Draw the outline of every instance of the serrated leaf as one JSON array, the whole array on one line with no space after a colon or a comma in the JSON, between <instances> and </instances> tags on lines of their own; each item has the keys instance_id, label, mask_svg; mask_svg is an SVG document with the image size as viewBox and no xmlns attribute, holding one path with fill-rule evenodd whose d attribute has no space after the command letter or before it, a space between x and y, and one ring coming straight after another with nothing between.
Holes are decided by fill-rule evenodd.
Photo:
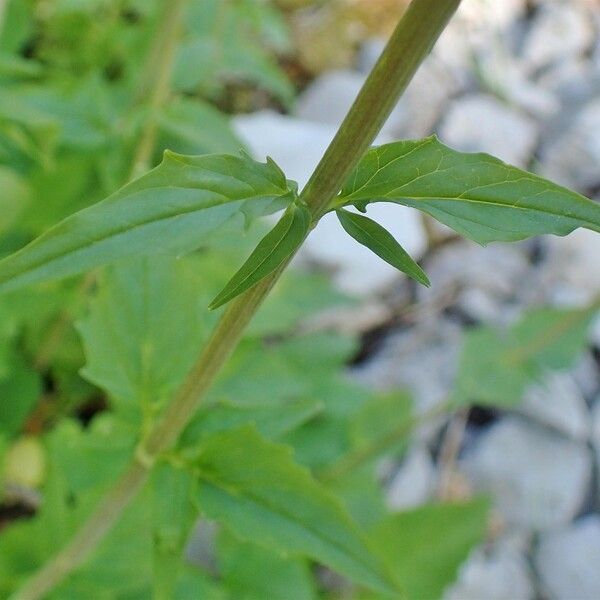
<instances>
[{"instance_id":1,"label":"serrated leaf","mask_svg":"<svg viewBox=\"0 0 600 600\"><path fill-rule=\"evenodd\" d=\"M201 511L211 518L219 520L239 537L276 550L287 555L310 557L373 589L393 592L387 571L372 553L361 532L353 522L334 495L314 480L308 470L294 463L290 448L270 442L261 437L254 428L246 426L232 431L216 434L199 445L197 459L191 464L199 479L198 505Z\"/></svg>"},{"instance_id":2,"label":"serrated leaf","mask_svg":"<svg viewBox=\"0 0 600 600\"><path fill-rule=\"evenodd\" d=\"M386 262L423 285L429 286L430 282L427 276L421 268L387 230L370 218L343 210L337 210L336 214L342 226L347 233L358 242L368 248Z\"/></svg>"},{"instance_id":3,"label":"serrated leaf","mask_svg":"<svg viewBox=\"0 0 600 600\"><path fill-rule=\"evenodd\" d=\"M205 236L235 215L243 214L247 218L259 216L276 210L289 202L292 193L282 172L272 161L262 164L243 157L212 155L189 157L166 152L162 163L147 174L124 187L108 198L67 218L18 252L0 261L0 290L14 289L29 284L76 274L123 257L160 252L182 252L201 245Z\"/></svg>"},{"instance_id":4,"label":"serrated leaf","mask_svg":"<svg viewBox=\"0 0 600 600\"><path fill-rule=\"evenodd\" d=\"M371 202L385 201L394 202L424 211L461 234L482 244L494 241L514 241L541 234L565 235L579 227L600 231L600 205L572 191L482 153L463 153L452 150L433 136L422 140L397 142L374 148L365 155L343 189L335 206L354 205L362 209Z\"/></svg>"},{"instance_id":5,"label":"serrated leaf","mask_svg":"<svg viewBox=\"0 0 600 600\"><path fill-rule=\"evenodd\" d=\"M210 310L220 307L250 288L273 272L300 247L310 228L311 216L309 210L305 206L293 203L288 209L276 225L260 242L243 265L233 276L224 288L209 305Z\"/></svg>"},{"instance_id":6,"label":"serrated leaf","mask_svg":"<svg viewBox=\"0 0 600 600\"><path fill-rule=\"evenodd\" d=\"M488 510L488 503L483 500L476 500L463 504L453 504L425 505L414 510L398 513L388 517L375 527L371 535L375 544L388 559L404 589L409 600L420 600L441 598L445 588L455 580L458 569L475 545L483 541L486 530Z\"/></svg>"}]
</instances>

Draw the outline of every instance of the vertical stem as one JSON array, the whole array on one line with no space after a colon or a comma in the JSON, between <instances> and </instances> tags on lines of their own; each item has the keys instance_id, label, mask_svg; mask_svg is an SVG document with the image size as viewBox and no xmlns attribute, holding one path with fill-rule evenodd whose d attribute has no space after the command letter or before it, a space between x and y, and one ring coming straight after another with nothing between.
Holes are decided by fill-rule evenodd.
<instances>
[{"instance_id":1,"label":"vertical stem","mask_svg":"<svg viewBox=\"0 0 600 600\"><path fill-rule=\"evenodd\" d=\"M13 596L13 600L36 600L48 592L72 571L82 564L119 517L129 502L143 486L156 458L173 444L201 402L202 396L237 345L246 327L288 264L284 264L273 274L233 301L225 311L211 338L160 420L140 446L130 466L67 546L39 571ZM396 102L460 3L460 0L413 0L336 135L302 194L316 221L338 192L387 119Z\"/></svg>"},{"instance_id":2,"label":"vertical stem","mask_svg":"<svg viewBox=\"0 0 600 600\"><path fill-rule=\"evenodd\" d=\"M132 163L129 179L134 179L149 169L155 145L159 114L169 96L170 86L177 48L177 44L187 0L172 0L164 4L164 12L161 16L162 22L155 42L150 51L147 64L142 77L142 83L138 92L137 101L147 101L147 113L145 123Z\"/></svg>"}]
</instances>

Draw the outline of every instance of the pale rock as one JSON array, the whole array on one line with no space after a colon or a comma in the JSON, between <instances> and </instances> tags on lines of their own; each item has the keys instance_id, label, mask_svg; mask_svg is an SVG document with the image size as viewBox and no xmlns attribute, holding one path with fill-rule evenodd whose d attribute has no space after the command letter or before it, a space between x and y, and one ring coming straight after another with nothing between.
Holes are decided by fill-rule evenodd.
<instances>
[{"instance_id":1,"label":"pale rock","mask_svg":"<svg viewBox=\"0 0 600 600\"><path fill-rule=\"evenodd\" d=\"M589 14L584 8L574 3L558 3L546 2L540 6L539 11L535 18L524 44L523 57L531 69L536 69L547 65L553 62L564 60L572 56L578 56L584 54L592 44L594 37L594 31Z\"/></svg>"},{"instance_id":2,"label":"pale rock","mask_svg":"<svg viewBox=\"0 0 600 600\"><path fill-rule=\"evenodd\" d=\"M545 597L551 600L565 600L569 599L586 600L597 600L600 596L600 571L597 567L600 563L600 517L596 515L589 515L569 526L542 534L535 556L535 563Z\"/></svg>"},{"instance_id":3,"label":"pale rock","mask_svg":"<svg viewBox=\"0 0 600 600\"><path fill-rule=\"evenodd\" d=\"M530 569L525 555L526 547L526 542L520 538L508 538L497 541L490 549L484 548L479 548L474 551L460 569L457 582L448 589L443 596L443 600L514 600L532 600L536 597Z\"/></svg>"},{"instance_id":4,"label":"pale rock","mask_svg":"<svg viewBox=\"0 0 600 600\"><path fill-rule=\"evenodd\" d=\"M305 185L336 131L336 127L285 116L269 111L234 117L233 125L236 132L250 149L255 158L263 160L268 156L272 157L284 171L287 177L297 181L301 187ZM327 215L311 233L300 254L299 260L316 261L331 267L334 271L334 280L342 290L354 294L368 294L386 287L398 277L399 272L348 236L339 224L335 215ZM427 241L418 212L398 205L382 203L369 208L369 216L378 221L400 240L407 251L417 257L426 249ZM375 143L384 143L390 139L380 135Z\"/></svg>"},{"instance_id":5,"label":"pale rock","mask_svg":"<svg viewBox=\"0 0 600 600\"><path fill-rule=\"evenodd\" d=\"M349 70L336 70L326 72L315 79L299 96L296 103L295 113L298 118L308 121L317 122L335 126L339 126L346 115L362 86L365 80L365 76L357 72Z\"/></svg>"},{"instance_id":6,"label":"pale rock","mask_svg":"<svg viewBox=\"0 0 600 600\"><path fill-rule=\"evenodd\" d=\"M541 173L546 176L564 185L580 190L594 187L600 184L600 170L598 166L600 162L600 99L591 102L576 116L571 125L562 134L555 136L554 140L543 146L540 153Z\"/></svg>"},{"instance_id":7,"label":"pale rock","mask_svg":"<svg viewBox=\"0 0 600 600\"><path fill-rule=\"evenodd\" d=\"M384 126L383 131L396 139L412 139L421 138L431 134L444 112L452 97L458 94L464 88L464 83L435 52L423 62ZM359 58L359 66L367 74L372 67L371 61L375 58L375 52L381 49L378 44L372 51L372 44L367 44L365 53Z\"/></svg>"},{"instance_id":8,"label":"pale rock","mask_svg":"<svg viewBox=\"0 0 600 600\"><path fill-rule=\"evenodd\" d=\"M453 148L467 152L488 152L509 163L519 166L527 166L536 146L538 134L538 128L535 121L512 108L508 107L492 96L483 94L477 94L458 99L453 102L441 125L440 138Z\"/></svg>"},{"instance_id":9,"label":"pale rock","mask_svg":"<svg viewBox=\"0 0 600 600\"><path fill-rule=\"evenodd\" d=\"M557 114L561 108L561 103L557 94L546 87L541 86L529 76L520 61L511 54L505 44L492 44L482 53L479 62L479 67L481 74L488 86L510 103L520 108L533 117L547 119Z\"/></svg>"},{"instance_id":10,"label":"pale rock","mask_svg":"<svg viewBox=\"0 0 600 600\"><path fill-rule=\"evenodd\" d=\"M572 519L582 507L590 483L592 463L589 451L585 446L542 429L515 417L506 417L485 432L463 460L463 468L477 490L491 495L497 508L510 525L523 529L541 530L562 525Z\"/></svg>"},{"instance_id":11,"label":"pale rock","mask_svg":"<svg viewBox=\"0 0 600 600\"><path fill-rule=\"evenodd\" d=\"M547 285L559 285L569 295L563 304L578 305L583 306L594 300L600 292L600 270L598 266L598 256L600 256L600 235L596 232L585 229L578 229L564 238L554 237L548 237L548 261L549 267L547 275L548 280Z\"/></svg>"},{"instance_id":12,"label":"pale rock","mask_svg":"<svg viewBox=\"0 0 600 600\"><path fill-rule=\"evenodd\" d=\"M600 388L600 372L596 361L591 352L587 351L577 360L574 366L570 369L570 373L585 399L593 398ZM589 346L593 345L593 324L588 335Z\"/></svg>"},{"instance_id":13,"label":"pale rock","mask_svg":"<svg viewBox=\"0 0 600 600\"><path fill-rule=\"evenodd\" d=\"M562 101L565 107L573 107L594 97L600 85L600 73L593 70L594 63L585 57L576 56L554 64L543 72L537 80L538 86L559 97Z\"/></svg>"},{"instance_id":14,"label":"pale rock","mask_svg":"<svg viewBox=\"0 0 600 600\"><path fill-rule=\"evenodd\" d=\"M584 441L588 439L590 433L589 414L586 402L580 390L572 376L568 373L560 372L547 372L541 377L541 381L529 387L524 396L523 401L519 408L520 412L577 440Z\"/></svg>"},{"instance_id":15,"label":"pale rock","mask_svg":"<svg viewBox=\"0 0 600 600\"><path fill-rule=\"evenodd\" d=\"M591 425L592 431L592 442L595 449L600 459L600 395L597 396L594 405L592 409Z\"/></svg>"},{"instance_id":16,"label":"pale rock","mask_svg":"<svg viewBox=\"0 0 600 600\"><path fill-rule=\"evenodd\" d=\"M477 320L502 324L509 315L503 309L505 304L513 298L522 284L527 279L530 268L527 256L521 245L500 245L494 244L484 247L468 241L462 241L442 247L426 265L426 270L432 284L430 288L417 288L418 300L422 305L430 306L433 311L437 306L442 308L454 299L466 314Z\"/></svg>"},{"instance_id":17,"label":"pale rock","mask_svg":"<svg viewBox=\"0 0 600 600\"><path fill-rule=\"evenodd\" d=\"M234 116L231 122L236 133L246 145L256 159L263 160L268 156L272 157L283 170L288 178L297 181L300 187L305 185L336 132L336 127L323 124L319 124L278 114L272 111L266 110L255 113Z\"/></svg>"},{"instance_id":18,"label":"pale rock","mask_svg":"<svg viewBox=\"0 0 600 600\"><path fill-rule=\"evenodd\" d=\"M360 382L375 389L384 390L403 388L412 392L416 413L422 415L434 410L448 400L453 388L461 340L461 329L458 324L442 319L433 318L420 323L416 327L390 335L384 342L381 348L368 363L353 369L353 375ZM442 423L444 418L437 419L433 417L416 430L416 438L423 440L430 439Z\"/></svg>"},{"instance_id":19,"label":"pale rock","mask_svg":"<svg viewBox=\"0 0 600 600\"><path fill-rule=\"evenodd\" d=\"M498 29L505 28L524 15L526 6L525 0L504 0L501 2L494 0L463 0L458 10L457 19L462 20L474 27L493 27Z\"/></svg>"},{"instance_id":20,"label":"pale rock","mask_svg":"<svg viewBox=\"0 0 600 600\"><path fill-rule=\"evenodd\" d=\"M393 510L406 510L420 505L430 499L435 490L436 476L435 468L427 447L417 445L410 450L396 473L388 485L386 496L388 507Z\"/></svg>"}]
</instances>

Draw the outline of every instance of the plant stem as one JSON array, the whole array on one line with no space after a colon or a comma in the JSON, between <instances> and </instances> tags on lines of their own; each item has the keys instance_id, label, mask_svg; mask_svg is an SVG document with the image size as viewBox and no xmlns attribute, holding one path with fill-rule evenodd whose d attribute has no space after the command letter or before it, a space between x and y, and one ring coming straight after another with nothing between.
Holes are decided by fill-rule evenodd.
<instances>
[{"instance_id":1,"label":"plant stem","mask_svg":"<svg viewBox=\"0 0 600 600\"><path fill-rule=\"evenodd\" d=\"M172 445L197 409L203 395L238 344L244 330L287 265L287 262L272 275L260 282L229 305L194 366L159 421L139 447L132 463L68 545L28 581L12 600L35 600L42 597L71 572L82 564L120 516L126 506L143 486L156 458ZM321 216L373 141L402 93L458 6L461 0L413 0L399 24L347 116L301 195L309 207L315 221Z\"/></svg>"},{"instance_id":2,"label":"plant stem","mask_svg":"<svg viewBox=\"0 0 600 600\"><path fill-rule=\"evenodd\" d=\"M154 44L150 51L147 64L142 77L142 83L137 95L138 101L144 101L148 98L147 105L148 113L145 120L145 124L133 160L129 179L134 179L149 169L156 141L159 113L169 96L170 86L177 48L177 44L187 0L172 0L165 3L164 12L161 16L161 25Z\"/></svg>"}]
</instances>

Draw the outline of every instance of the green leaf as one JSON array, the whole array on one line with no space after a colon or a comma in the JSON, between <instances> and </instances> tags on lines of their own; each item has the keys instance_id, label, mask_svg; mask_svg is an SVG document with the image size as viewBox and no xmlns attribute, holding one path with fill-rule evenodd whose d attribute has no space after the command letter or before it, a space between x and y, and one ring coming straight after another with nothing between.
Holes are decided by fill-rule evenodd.
<instances>
[{"instance_id":1,"label":"green leaf","mask_svg":"<svg viewBox=\"0 0 600 600\"><path fill-rule=\"evenodd\" d=\"M275 226L260 242L247 260L210 304L209 309L216 309L241 294L272 273L281 265L297 250L304 240L310 228L311 218L310 212L305 206L294 203L287 210L283 216Z\"/></svg>"},{"instance_id":2,"label":"green leaf","mask_svg":"<svg viewBox=\"0 0 600 600\"><path fill-rule=\"evenodd\" d=\"M214 433L240 427L245 424L253 424L262 435L270 439L277 439L292 431L312 418L322 410L322 405L318 401L301 399L277 404L270 403L254 404L236 404L226 401L222 401L201 411L192 420L184 431L180 439L180 443L183 447L195 444L202 439Z\"/></svg>"},{"instance_id":3,"label":"green leaf","mask_svg":"<svg viewBox=\"0 0 600 600\"><path fill-rule=\"evenodd\" d=\"M253 427L245 427L214 435L199 445L197 458L192 465L200 481L198 499L199 508L211 518L220 520L239 537L279 551L287 555L310 557L371 588L391 592L389 575L372 553L360 531L334 496L314 480L306 469L294 463L290 448L263 439Z\"/></svg>"},{"instance_id":4,"label":"green leaf","mask_svg":"<svg viewBox=\"0 0 600 600\"><path fill-rule=\"evenodd\" d=\"M418 141L403 141L377 147L369 151L361 161L336 201L336 206L354 205L363 210L370 202L385 201L394 202L424 211L461 234L482 244L494 241L514 241L541 234L566 235L579 226L600 232L600 205L574 192L482 153L470 154L457 152L442 144L434 136Z\"/></svg>"},{"instance_id":5,"label":"green leaf","mask_svg":"<svg viewBox=\"0 0 600 600\"><path fill-rule=\"evenodd\" d=\"M243 214L247 219L275 211L290 201L293 194L282 172L272 161L262 164L248 158L224 155L182 156L167 151L161 164L141 178L127 185L105 200L65 219L20 251L0 261L0 290L12 289L37 282L73 275L123 257L160 252L184 252L201 245L205 236L235 215Z\"/></svg>"},{"instance_id":6,"label":"green leaf","mask_svg":"<svg viewBox=\"0 0 600 600\"><path fill-rule=\"evenodd\" d=\"M481 499L464 504L444 504L423 506L414 510L395 514L382 521L371 534L371 538L393 568L409 600L430 600L441 598L445 588L455 580L458 569L475 545L483 541L487 526L488 503Z\"/></svg>"},{"instance_id":7,"label":"green leaf","mask_svg":"<svg viewBox=\"0 0 600 600\"><path fill-rule=\"evenodd\" d=\"M425 286L429 286L430 282L427 276L420 267L385 228L367 217L343 210L337 210L336 214L344 230L354 239L371 250L386 262Z\"/></svg>"},{"instance_id":8,"label":"green leaf","mask_svg":"<svg viewBox=\"0 0 600 600\"><path fill-rule=\"evenodd\" d=\"M202 295L203 276L194 271L194 261L163 256L127 259L108 269L100 279L96 297L92 300L89 315L77 324L82 337L86 358L86 365L82 372L84 377L108 392L115 408L127 415L129 420L135 422L141 408L151 414L170 396L191 367L196 351L207 336L212 324L204 308L207 297Z\"/></svg>"},{"instance_id":9,"label":"green leaf","mask_svg":"<svg viewBox=\"0 0 600 600\"><path fill-rule=\"evenodd\" d=\"M238 542L233 536L220 534L217 547L219 570L233 600L317 600L315 587L309 567L305 561L282 556L258 545L246 542Z\"/></svg>"},{"instance_id":10,"label":"green leaf","mask_svg":"<svg viewBox=\"0 0 600 600\"><path fill-rule=\"evenodd\" d=\"M151 491L153 515L152 521L154 552L153 584L154 598L173 598L176 585L184 565L185 544L194 521L195 513L192 501L193 480L189 473L183 470L177 469L166 463L160 463L153 470L151 476Z\"/></svg>"},{"instance_id":11,"label":"green leaf","mask_svg":"<svg viewBox=\"0 0 600 600\"><path fill-rule=\"evenodd\" d=\"M571 310L542 308L529 312L508 331L499 331L489 327L481 327L466 333L453 396L454 403L462 404L474 403L506 407L514 406L520 402L527 386L543 374L545 369L562 369L570 367L585 348L589 326L599 306L595 304L587 308Z\"/></svg>"},{"instance_id":12,"label":"green leaf","mask_svg":"<svg viewBox=\"0 0 600 600\"><path fill-rule=\"evenodd\" d=\"M12 170L4 166L0 165L0 213L2 217L0 221L0 234L8 229L20 215L29 203L31 194L28 184L16 173Z\"/></svg>"}]
</instances>

